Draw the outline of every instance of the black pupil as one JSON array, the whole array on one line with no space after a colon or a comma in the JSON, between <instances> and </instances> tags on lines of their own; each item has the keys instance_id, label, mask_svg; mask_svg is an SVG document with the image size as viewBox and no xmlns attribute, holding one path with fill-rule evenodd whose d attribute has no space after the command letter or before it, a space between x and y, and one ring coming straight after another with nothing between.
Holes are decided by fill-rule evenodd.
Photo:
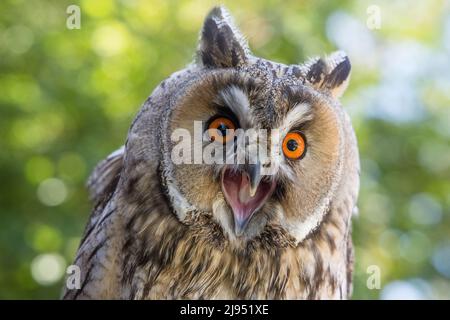
<instances>
[{"instance_id":1,"label":"black pupil","mask_svg":"<svg viewBox=\"0 0 450 320\"><path fill-rule=\"evenodd\" d=\"M293 151L297 150L298 146L298 142L296 140L292 139L290 139L287 143L287 149L291 151Z\"/></svg>"},{"instance_id":2,"label":"black pupil","mask_svg":"<svg viewBox=\"0 0 450 320\"><path fill-rule=\"evenodd\" d=\"M218 126L217 130L219 130L222 135L222 136L226 136L226 130L229 128L223 123L222 123Z\"/></svg>"}]
</instances>

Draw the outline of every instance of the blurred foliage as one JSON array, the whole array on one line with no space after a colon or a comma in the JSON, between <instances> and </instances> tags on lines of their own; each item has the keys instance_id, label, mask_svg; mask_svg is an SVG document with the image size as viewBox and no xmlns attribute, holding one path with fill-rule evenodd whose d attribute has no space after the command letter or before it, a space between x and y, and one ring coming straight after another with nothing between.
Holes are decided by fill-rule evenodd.
<instances>
[{"instance_id":1,"label":"blurred foliage","mask_svg":"<svg viewBox=\"0 0 450 320\"><path fill-rule=\"evenodd\" d=\"M123 143L129 126L140 105L159 82L191 61L203 18L215 3L211 1L103 0L25 1L1 0L0 5L0 189L0 298L58 298L66 265L71 263L90 210L85 184L88 174L95 164ZM337 48L347 50L353 65L352 82L342 100L351 116L358 136L362 163L359 215L354 219L354 240L356 248L354 298L390 298L395 297L450 298L450 4L445 1L286 1L265 0L256 2L226 2L256 55L290 64L300 62L308 57L331 52ZM75 3L81 7L81 30L66 29L67 7ZM366 26L367 8L376 4L381 11L381 29L371 30ZM372 265L379 266L381 274L381 290L367 288L367 268Z\"/></svg>"}]
</instances>

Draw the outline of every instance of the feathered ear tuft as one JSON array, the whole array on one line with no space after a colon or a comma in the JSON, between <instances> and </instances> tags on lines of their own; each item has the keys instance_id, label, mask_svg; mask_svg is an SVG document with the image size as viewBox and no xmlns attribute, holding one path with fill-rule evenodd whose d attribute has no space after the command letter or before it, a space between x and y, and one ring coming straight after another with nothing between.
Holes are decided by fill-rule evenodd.
<instances>
[{"instance_id":1,"label":"feathered ear tuft","mask_svg":"<svg viewBox=\"0 0 450 320\"><path fill-rule=\"evenodd\" d=\"M351 65L348 57L343 51L338 51L325 58L318 58L311 61L306 64L307 70L306 77L306 81L319 91L329 91L334 98L339 98L344 92L347 87L350 76Z\"/></svg>"},{"instance_id":2,"label":"feathered ear tuft","mask_svg":"<svg viewBox=\"0 0 450 320\"><path fill-rule=\"evenodd\" d=\"M197 59L199 63L207 67L217 68L236 67L245 64L248 58L249 50L245 40L234 25L231 17L226 9L222 7L215 7L210 12L206 18L201 32L199 44L197 52Z\"/></svg>"}]
</instances>

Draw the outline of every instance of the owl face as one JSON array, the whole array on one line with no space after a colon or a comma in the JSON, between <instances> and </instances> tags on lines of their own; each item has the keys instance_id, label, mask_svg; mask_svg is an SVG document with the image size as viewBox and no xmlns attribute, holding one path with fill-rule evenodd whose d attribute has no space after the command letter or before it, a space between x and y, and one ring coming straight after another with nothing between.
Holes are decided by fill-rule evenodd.
<instances>
[{"instance_id":1,"label":"owl face","mask_svg":"<svg viewBox=\"0 0 450 320\"><path fill-rule=\"evenodd\" d=\"M302 240L319 225L334 195L342 173L345 141L343 126L345 114L336 100L345 88L350 70L349 60L341 51L323 59L314 59L303 65L283 65L252 56L224 8L214 8L206 19L201 35L198 51L198 60L188 73L192 79L186 91L178 98L170 114L170 119L167 129L171 138L167 151L165 177L172 204L180 220L198 228L210 228L212 222L232 241L244 243L270 233L274 239L283 239L297 243ZM173 161L181 152L184 161Z\"/></svg>"}]
</instances>

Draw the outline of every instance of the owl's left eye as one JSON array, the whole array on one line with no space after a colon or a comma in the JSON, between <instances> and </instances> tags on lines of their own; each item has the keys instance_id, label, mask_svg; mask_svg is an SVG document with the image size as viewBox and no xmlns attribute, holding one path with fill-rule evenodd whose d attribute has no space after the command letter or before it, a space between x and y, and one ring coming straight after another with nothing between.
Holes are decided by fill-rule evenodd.
<instances>
[{"instance_id":1,"label":"owl's left eye","mask_svg":"<svg viewBox=\"0 0 450 320\"><path fill-rule=\"evenodd\" d=\"M224 117L218 117L211 121L208 126L207 130L211 141L217 141L225 144L229 141L234 137L234 130L237 128L233 121L228 118Z\"/></svg>"},{"instance_id":2,"label":"owl's left eye","mask_svg":"<svg viewBox=\"0 0 450 320\"><path fill-rule=\"evenodd\" d=\"M298 132L290 132L284 138L282 147L284 155L288 158L292 160L297 160L302 158L305 153L306 146L305 141L304 135Z\"/></svg>"}]
</instances>

